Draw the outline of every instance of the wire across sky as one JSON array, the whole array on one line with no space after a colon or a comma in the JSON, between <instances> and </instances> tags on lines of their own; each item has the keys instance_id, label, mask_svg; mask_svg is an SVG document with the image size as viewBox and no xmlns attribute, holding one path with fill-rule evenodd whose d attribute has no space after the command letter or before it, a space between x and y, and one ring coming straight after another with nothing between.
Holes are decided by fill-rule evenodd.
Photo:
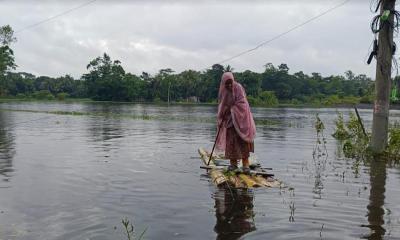
<instances>
[{"instance_id":1,"label":"wire across sky","mask_svg":"<svg viewBox=\"0 0 400 240\"><path fill-rule=\"evenodd\" d=\"M305 21L297 25L296 25L281 33L272 37L271 38L260 43L254 47L241 52L217 62L218 64L222 64L228 62L257 50L262 47L288 34L314 21L335 10L350 2L352 0L346 0L328 9L313 17L312 17ZM24 27L15 31L16 34L20 33L29 29L31 29L65 15L84 7L94 3L99 0L91 0L81 4L77 6L45 19L40 21ZM204 70L210 68L211 66L204 68Z\"/></svg>"},{"instance_id":2,"label":"wire across sky","mask_svg":"<svg viewBox=\"0 0 400 240\"><path fill-rule=\"evenodd\" d=\"M297 25L273 37L267 40L262 42L253 48L244 51L230 57L218 62L220 64L222 64L237 58L254 51L286 35L295 30L300 28L313 21L341 7L351 1L352 0L346 0L346 1L339 3L341 4L336 5L321 13Z\"/></svg>"}]
</instances>

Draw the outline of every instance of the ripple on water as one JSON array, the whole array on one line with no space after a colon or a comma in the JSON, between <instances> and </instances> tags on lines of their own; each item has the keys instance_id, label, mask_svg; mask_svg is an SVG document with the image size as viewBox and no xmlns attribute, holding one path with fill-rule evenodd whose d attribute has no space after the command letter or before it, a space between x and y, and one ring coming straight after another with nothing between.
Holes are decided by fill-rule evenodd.
<instances>
[{"instance_id":1,"label":"ripple on water","mask_svg":"<svg viewBox=\"0 0 400 240\"><path fill-rule=\"evenodd\" d=\"M133 221L139 231L149 227L146 233L147 239L205 239L242 237L248 239L356 239L369 236L374 225L369 218L371 199L370 171L368 166L361 166L356 172L351 161L337 155L338 145L326 129L328 158L313 159L312 154L316 141L313 127L314 115L318 113L328 129L332 129L336 109L255 109L255 116L260 119L278 120L278 124L257 126L256 151L259 160L264 166L273 167L275 176L283 180L290 187L282 189L262 189L238 196L234 202L227 193L213 187L204 171L198 167L202 162L197 158L197 148L201 146L211 149L215 135L215 126L211 123L185 121L137 120L124 117L112 117L112 113L137 115L144 114L161 116L213 118L215 114L216 107L179 106L167 107L151 105L113 104L9 103L0 107L46 111L78 111L106 114L76 116L39 113L0 111L0 181L0 226L0 238L10 238L16 231L20 239L124 239L121 221L125 217ZM387 170L385 194L376 199L384 199L384 204L376 208L384 222L387 237L400 238L399 172L398 166ZM371 120L371 111L360 112L367 125ZM44 117L50 117L37 121L25 122ZM400 116L399 112L394 112L395 118Z\"/></svg>"}]
</instances>

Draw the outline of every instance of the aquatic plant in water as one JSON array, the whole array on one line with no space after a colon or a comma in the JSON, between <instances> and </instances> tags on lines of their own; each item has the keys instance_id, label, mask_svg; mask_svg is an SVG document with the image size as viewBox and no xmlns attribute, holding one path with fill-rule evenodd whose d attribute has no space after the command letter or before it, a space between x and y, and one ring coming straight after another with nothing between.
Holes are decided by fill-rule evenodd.
<instances>
[{"instance_id":1,"label":"aquatic plant in water","mask_svg":"<svg viewBox=\"0 0 400 240\"><path fill-rule=\"evenodd\" d=\"M316 139L316 144L313 151L313 155L314 159L317 157L325 156L327 154L326 143L326 139L324 135L325 126L321 119L320 119L318 113L316 116L316 121L314 126L316 130L317 136L316 134L317 141Z\"/></svg>"},{"instance_id":2,"label":"aquatic plant in water","mask_svg":"<svg viewBox=\"0 0 400 240\"><path fill-rule=\"evenodd\" d=\"M316 121L314 126L316 131L316 141L315 146L313 151L314 179L315 179L313 191L320 199L321 197L322 191L324 187L323 180L323 173L325 170L328 157L328 152L326 146L326 142L327 144L326 138L324 134L325 126L322 121L319 117L318 113L316 116Z\"/></svg>"},{"instance_id":3,"label":"aquatic plant in water","mask_svg":"<svg viewBox=\"0 0 400 240\"><path fill-rule=\"evenodd\" d=\"M372 159L376 156L369 148L371 136L371 132L364 132L363 128L361 124L361 120L357 119L356 115L350 112L350 119L346 122L344 121L342 113L338 113L338 117L336 121L335 120L336 128L334 133L332 136L336 139L342 141L342 148L344 155L348 158L352 158L356 160L355 164L353 167L355 174L361 161L368 161ZM379 156L385 159L389 162L393 162L398 163L400 159L400 127L399 123L395 123L389 127L388 143L386 148L384 152Z\"/></svg>"},{"instance_id":4,"label":"aquatic plant in water","mask_svg":"<svg viewBox=\"0 0 400 240\"><path fill-rule=\"evenodd\" d=\"M128 240L139 240L143 239L144 235L147 230L147 228L145 228L139 236L140 237L136 238L134 225L126 218L124 219L122 219L122 225L123 225L125 229L125 233L127 237Z\"/></svg>"},{"instance_id":5,"label":"aquatic plant in water","mask_svg":"<svg viewBox=\"0 0 400 240\"><path fill-rule=\"evenodd\" d=\"M338 117L335 121L336 129L333 135L332 136L337 139L342 140L349 138L349 134L345 126L343 114L338 112Z\"/></svg>"},{"instance_id":6,"label":"aquatic plant in water","mask_svg":"<svg viewBox=\"0 0 400 240\"><path fill-rule=\"evenodd\" d=\"M399 123L395 123L394 125L390 127L389 132L388 146L386 150L386 153L391 159L392 160L396 162L399 162L400 158L400 125Z\"/></svg>"}]
</instances>

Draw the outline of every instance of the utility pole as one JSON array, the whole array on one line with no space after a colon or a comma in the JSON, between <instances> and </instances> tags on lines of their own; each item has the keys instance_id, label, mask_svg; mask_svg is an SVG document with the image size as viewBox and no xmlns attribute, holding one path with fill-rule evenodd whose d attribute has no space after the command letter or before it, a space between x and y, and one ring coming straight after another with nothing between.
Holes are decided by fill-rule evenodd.
<instances>
[{"instance_id":1,"label":"utility pole","mask_svg":"<svg viewBox=\"0 0 400 240\"><path fill-rule=\"evenodd\" d=\"M388 135L389 113L391 82L392 57L393 51L393 27L394 16L392 12L394 9L396 0L382 0L380 12L382 16L380 20L382 28L379 32L378 41L377 65L376 70L375 91L376 97L374 105L371 147L375 153L382 153L387 145ZM386 11L391 11L388 19L384 20L382 17L389 12Z\"/></svg>"}]
</instances>

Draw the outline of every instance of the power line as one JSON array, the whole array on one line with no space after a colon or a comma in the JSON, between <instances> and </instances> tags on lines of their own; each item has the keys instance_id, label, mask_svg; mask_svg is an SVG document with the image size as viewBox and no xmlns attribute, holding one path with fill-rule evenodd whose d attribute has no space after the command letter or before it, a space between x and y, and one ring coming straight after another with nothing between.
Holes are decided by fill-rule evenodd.
<instances>
[{"instance_id":1,"label":"power line","mask_svg":"<svg viewBox=\"0 0 400 240\"><path fill-rule=\"evenodd\" d=\"M79 9L91 4L97 1L98 0L91 0L75 7L62 12L58 14L43 20L27 26L22 28L15 31L15 34L17 34L28 29L29 29L33 28L50 21L62 16Z\"/></svg>"},{"instance_id":2,"label":"power line","mask_svg":"<svg viewBox=\"0 0 400 240\"><path fill-rule=\"evenodd\" d=\"M295 26L291 28L286 31L279 34L259 44L253 48L247 50L239 53L231 57L225 59L219 62L218 64L222 64L244 55L251 52L256 50L263 46L264 46L271 42L276 40L289 33L297 29L302 27L307 24L331 12L346 4L352 0L345 0L345 1L311 18L302 23Z\"/></svg>"},{"instance_id":3,"label":"power line","mask_svg":"<svg viewBox=\"0 0 400 240\"><path fill-rule=\"evenodd\" d=\"M219 64L222 64L226 62L230 61L246 54L256 50L268 44L297 29L302 27L307 24L331 12L344 5L351 1L352 0L345 0L345 1L319 14L311 18L304 22L293 27L282 33L277 35L274 37L259 44L253 48L247 50L239 53L231 57L225 59L219 62ZM75 7L67 10L58 14L43 20L27 26L22 28L15 31L15 35L26 30L33 28L50 21L62 16L79 9L98 1L99 0L91 0Z\"/></svg>"}]
</instances>

